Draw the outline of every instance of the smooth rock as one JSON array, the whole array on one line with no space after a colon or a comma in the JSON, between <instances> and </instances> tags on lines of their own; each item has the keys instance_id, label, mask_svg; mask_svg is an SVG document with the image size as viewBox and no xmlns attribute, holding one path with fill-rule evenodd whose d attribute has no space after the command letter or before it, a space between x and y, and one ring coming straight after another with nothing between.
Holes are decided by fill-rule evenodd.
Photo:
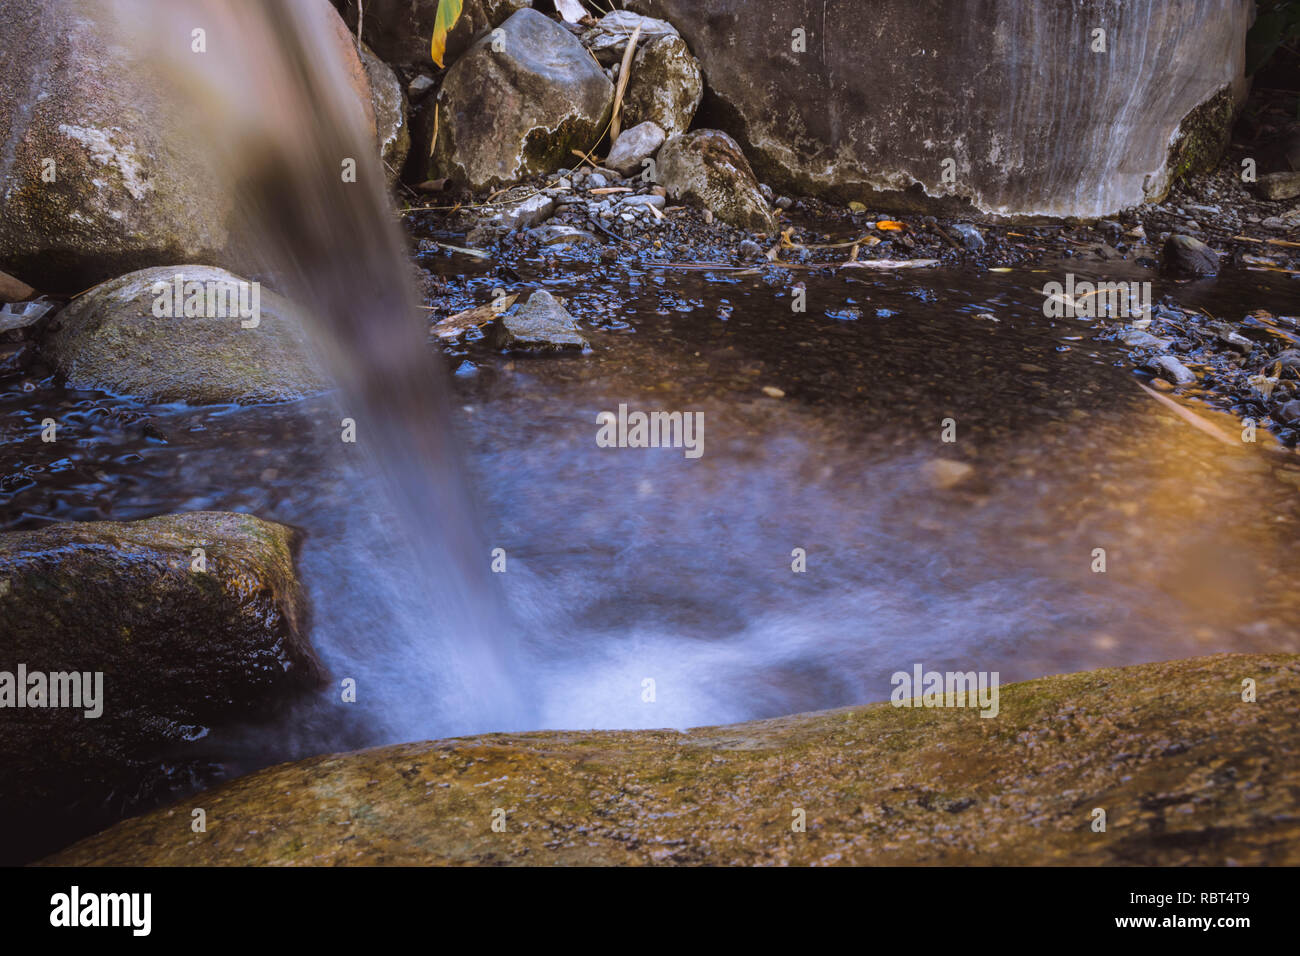
<instances>
[{"instance_id":1,"label":"smooth rock","mask_svg":"<svg viewBox=\"0 0 1300 956\"><path fill-rule=\"evenodd\" d=\"M1293 796L1300 787L1300 656L1230 654L1047 677L1000 687L998 717L983 720L973 708L893 707L890 702L689 731L545 731L409 743L311 759L267 769L225 784L195 799L221 824L200 835L190 831L188 802L127 820L42 862L62 866L361 865L733 865L1160 866L1300 866L1300 823ZM808 833L791 832L791 807L807 807ZM1089 812L1105 806L1111 826L1094 833ZM1241 702L1244 677L1256 681L1259 703ZM488 826L496 808L506 808L509 822L503 833Z\"/></svg>"},{"instance_id":2,"label":"smooth rock","mask_svg":"<svg viewBox=\"0 0 1300 956\"><path fill-rule=\"evenodd\" d=\"M642 171L642 161L655 155L666 139L665 132L655 122L645 121L622 131L610 150L605 164L626 176Z\"/></svg>"},{"instance_id":3,"label":"smooth rock","mask_svg":"<svg viewBox=\"0 0 1300 956\"><path fill-rule=\"evenodd\" d=\"M430 179L445 176L476 191L511 184L533 175L549 173L573 161L572 149L591 149L610 117L614 92L612 84L579 41L558 23L529 8L515 13L500 27L503 52L494 52L491 34L481 38L447 70L440 94L441 124L431 163Z\"/></svg>"},{"instance_id":4,"label":"smooth rock","mask_svg":"<svg viewBox=\"0 0 1300 956\"><path fill-rule=\"evenodd\" d=\"M948 459L933 459L923 464L923 471L926 481L934 488L944 490L952 488L970 479L975 473L974 467L967 463Z\"/></svg>"},{"instance_id":5,"label":"smooth rock","mask_svg":"<svg viewBox=\"0 0 1300 956\"><path fill-rule=\"evenodd\" d=\"M1300 172L1294 171L1283 172L1266 174L1259 176L1256 185L1256 190L1263 198L1273 201L1282 201L1300 197Z\"/></svg>"},{"instance_id":6,"label":"smooth rock","mask_svg":"<svg viewBox=\"0 0 1300 956\"><path fill-rule=\"evenodd\" d=\"M672 200L688 200L698 203L726 223L756 232L771 233L775 231L775 220L758 187L758 182L737 143L725 133L715 130L699 130L670 138L660 150L657 160L657 173Z\"/></svg>"},{"instance_id":7,"label":"smooth rock","mask_svg":"<svg viewBox=\"0 0 1300 956\"><path fill-rule=\"evenodd\" d=\"M1182 386L1191 384L1196 381L1196 375L1174 356L1166 354L1153 357L1148 361L1147 366L1173 385Z\"/></svg>"},{"instance_id":8,"label":"smooth rock","mask_svg":"<svg viewBox=\"0 0 1300 956\"><path fill-rule=\"evenodd\" d=\"M251 305L253 289L240 277L221 269L198 265L178 265L141 270L98 285L73 301L52 320L41 349L73 388L100 389L153 402L186 402L193 405L234 403L246 405L291 401L324 391L332 384L312 355L301 316L287 300L268 289L258 288L259 309L256 327L246 327L236 307L223 316L184 316L182 302L169 318L153 314L161 293L180 274L185 282L205 283L205 289L231 289L231 301L238 302L241 287Z\"/></svg>"}]
</instances>

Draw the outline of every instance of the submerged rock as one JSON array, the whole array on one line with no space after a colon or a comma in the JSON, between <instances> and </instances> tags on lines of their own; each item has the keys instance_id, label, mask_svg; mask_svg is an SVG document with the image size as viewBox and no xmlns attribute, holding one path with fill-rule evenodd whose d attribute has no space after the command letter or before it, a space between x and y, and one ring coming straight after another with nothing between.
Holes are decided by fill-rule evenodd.
<instances>
[{"instance_id":1,"label":"submerged rock","mask_svg":"<svg viewBox=\"0 0 1300 956\"><path fill-rule=\"evenodd\" d=\"M311 355L300 316L285 298L226 271L206 266L181 265L142 270L103 283L76 299L54 318L42 348L72 387L99 389L155 402L186 402L190 404L258 404L295 400L328 389L330 382ZM241 304L258 307L250 319L242 317ZM175 277L182 276L183 298L175 296ZM187 301L193 303L196 314L185 315ZM189 293L202 288L204 294L193 300Z\"/></svg>"},{"instance_id":2,"label":"submerged rock","mask_svg":"<svg viewBox=\"0 0 1300 956\"><path fill-rule=\"evenodd\" d=\"M481 38L447 71L440 95L440 128L433 155L430 178L447 177L476 191L501 186L535 175L555 171L573 160L571 149L592 149L610 117L614 92L612 84L575 36L560 25L532 9L524 9L513 15L500 28L500 51L494 50L492 35Z\"/></svg>"},{"instance_id":3,"label":"submerged rock","mask_svg":"<svg viewBox=\"0 0 1300 956\"><path fill-rule=\"evenodd\" d=\"M376 864L659 864L1239 865L1300 863L1300 821L1293 808L1300 781L1300 655L1217 655L1039 679L1001 687L996 718L969 708L895 708L888 703L725 726L680 731L553 731L414 743L315 758L258 772L203 794L209 832L190 833L187 804L125 821L44 861L52 865ZM1100 806L1107 814L1106 832L1092 831L1092 811ZM805 810L807 832L792 832L792 810ZM1255 681L1257 700L1242 702L1242 681ZM492 830L497 807L507 814L504 833Z\"/></svg>"},{"instance_id":4,"label":"submerged rock","mask_svg":"<svg viewBox=\"0 0 1300 956\"><path fill-rule=\"evenodd\" d=\"M1185 235L1174 234L1168 237L1162 249L1161 266L1171 272L1195 275L1213 275L1219 271L1220 265L1218 254L1202 241Z\"/></svg>"},{"instance_id":5,"label":"submerged rock","mask_svg":"<svg viewBox=\"0 0 1300 956\"><path fill-rule=\"evenodd\" d=\"M576 322L554 296L544 290L536 290L518 312L499 316L494 327L496 347L512 351L531 352L547 352L585 349L589 345L580 332Z\"/></svg>"},{"instance_id":6,"label":"submerged rock","mask_svg":"<svg viewBox=\"0 0 1300 956\"><path fill-rule=\"evenodd\" d=\"M28 675L77 674L80 707L37 707L30 705L20 710L6 696L6 677L0 673L0 752L0 856L11 857L57 830L93 828L112 819L168 782L162 756L179 773L185 742L202 736L207 726L260 713L286 693L314 686L324 674L306 630L306 607L293 564L299 536L292 529L247 515L198 512L130 522L67 523L0 535L0 670L15 676L20 664Z\"/></svg>"},{"instance_id":7,"label":"submerged rock","mask_svg":"<svg viewBox=\"0 0 1300 956\"><path fill-rule=\"evenodd\" d=\"M634 57L622 107L625 122L630 125L652 121L669 136L687 132L704 95L702 68L682 39L675 35L666 35L643 44Z\"/></svg>"},{"instance_id":8,"label":"submerged rock","mask_svg":"<svg viewBox=\"0 0 1300 956\"><path fill-rule=\"evenodd\" d=\"M739 147L731 137L717 130L698 130L668 139L658 153L657 173L669 196L675 200L689 200L697 202L723 222L751 231L771 233L775 230L775 220L759 188L759 184Z\"/></svg>"}]
</instances>

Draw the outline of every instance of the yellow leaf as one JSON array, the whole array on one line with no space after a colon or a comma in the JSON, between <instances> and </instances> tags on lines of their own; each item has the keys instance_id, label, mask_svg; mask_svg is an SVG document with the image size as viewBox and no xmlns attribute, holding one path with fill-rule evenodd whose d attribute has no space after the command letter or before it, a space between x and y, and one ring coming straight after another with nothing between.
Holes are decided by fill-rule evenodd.
<instances>
[{"instance_id":1,"label":"yellow leaf","mask_svg":"<svg viewBox=\"0 0 1300 956\"><path fill-rule=\"evenodd\" d=\"M442 68L446 47L447 35L454 27L462 12L462 0L439 0L435 18L434 30L431 42L431 56L437 67Z\"/></svg>"},{"instance_id":2,"label":"yellow leaf","mask_svg":"<svg viewBox=\"0 0 1300 956\"><path fill-rule=\"evenodd\" d=\"M883 231L902 231L905 227L902 222L890 220L881 220L876 223L876 228Z\"/></svg>"},{"instance_id":3,"label":"yellow leaf","mask_svg":"<svg viewBox=\"0 0 1300 956\"><path fill-rule=\"evenodd\" d=\"M866 210L866 206L862 203L858 201L849 201L848 207L851 211L860 212Z\"/></svg>"}]
</instances>

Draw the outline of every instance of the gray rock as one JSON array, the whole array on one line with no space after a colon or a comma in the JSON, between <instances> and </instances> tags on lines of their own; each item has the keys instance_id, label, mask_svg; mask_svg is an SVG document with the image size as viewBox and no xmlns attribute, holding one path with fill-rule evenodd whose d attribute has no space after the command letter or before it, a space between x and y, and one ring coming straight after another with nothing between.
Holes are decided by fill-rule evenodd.
<instances>
[{"instance_id":1,"label":"gray rock","mask_svg":"<svg viewBox=\"0 0 1300 956\"><path fill-rule=\"evenodd\" d=\"M1142 330L1129 328L1120 333L1120 339L1125 345L1131 348L1149 348L1168 349L1173 340L1168 338L1161 338Z\"/></svg>"},{"instance_id":2,"label":"gray rock","mask_svg":"<svg viewBox=\"0 0 1300 956\"><path fill-rule=\"evenodd\" d=\"M950 232L957 237L968 251L979 252L985 248L985 239L979 229L973 225L965 223L958 223L951 226Z\"/></svg>"},{"instance_id":3,"label":"gray rock","mask_svg":"<svg viewBox=\"0 0 1300 956\"><path fill-rule=\"evenodd\" d=\"M1196 381L1196 375L1172 355L1165 354L1154 357L1147 363L1149 367L1166 380L1177 386L1189 385Z\"/></svg>"},{"instance_id":4,"label":"gray rock","mask_svg":"<svg viewBox=\"0 0 1300 956\"><path fill-rule=\"evenodd\" d=\"M763 249L759 244L750 239L746 239L739 244L738 251L742 257L750 259L760 257L763 253Z\"/></svg>"},{"instance_id":5,"label":"gray rock","mask_svg":"<svg viewBox=\"0 0 1300 956\"><path fill-rule=\"evenodd\" d=\"M198 265L179 265L141 270L101 284L73 301L52 320L41 349L73 388L99 389L155 402L185 402L191 404L261 404L296 400L328 389L332 384L313 357L299 312L282 296L257 286L258 311L254 328L232 308L223 316L210 311L206 293L203 300L204 315L184 315L183 304L160 310L172 315L155 315L161 291L173 286L176 274L209 290L243 289L251 305L254 288L239 277L222 269Z\"/></svg>"},{"instance_id":6,"label":"gray rock","mask_svg":"<svg viewBox=\"0 0 1300 956\"><path fill-rule=\"evenodd\" d=\"M1164 243L1161 260L1162 267L1171 272L1195 275L1212 275L1217 273L1220 267L1219 256L1208 246L1196 238L1175 234L1169 236Z\"/></svg>"},{"instance_id":7,"label":"gray rock","mask_svg":"<svg viewBox=\"0 0 1300 956\"><path fill-rule=\"evenodd\" d=\"M541 245L565 245L573 243L590 242L600 242L599 238L590 232L571 226L560 224L548 224L528 230L528 235Z\"/></svg>"},{"instance_id":8,"label":"gray rock","mask_svg":"<svg viewBox=\"0 0 1300 956\"><path fill-rule=\"evenodd\" d=\"M665 132L655 122L645 121L622 131L610 151L605 163L625 176L642 171L642 160L653 156L666 140Z\"/></svg>"},{"instance_id":9,"label":"gray rock","mask_svg":"<svg viewBox=\"0 0 1300 956\"><path fill-rule=\"evenodd\" d=\"M533 291L526 304L515 313L500 316L494 325L494 340L497 348L513 351L532 352L548 352L586 349L588 343L581 334L575 321L554 296L544 290Z\"/></svg>"},{"instance_id":10,"label":"gray rock","mask_svg":"<svg viewBox=\"0 0 1300 956\"><path fill-rule=\"evenodd\" d=\"M886 193L889 207L939 209L968 201L981 211L1005 215L1105 216L1162 196L1179 170L1211 166L1227 142L1236 103L1244 93L1244 39L1252 17L1250 4L1208 0L1090 0L1088 4L1044 3L1040 0L953 0L832 3L780 0L628 0L628 8L670 21L706 68L710 97L725 106L717 122L740 141L763 180L790 191L882 205L872 199ZM1125 41L1117 44L1112 30L1105 55L1090 52L1091 27L1122 21ZM1063 91L1079 94L1062 123ZM954 159L956 180L944 182L945 158ZM1161 63L1162 82L1150 82L1151 63ZM802 27L806 48L799 50L792 29ZM1008 95L1007 77L1016 75L1015 95ZM1095 69L1105 59L1104 78Z\"/></svg>"},{"instance_id":11,"label":"gray rock","mask_svg":"<svg viewBox=\"0 0 1300 956\"><path fill-rule=\"evenodd\" d=\"M623 111L628 125L651 121L661 127L667 136L685 133L689 128L703 97L703 76L700 64L680 37L667 35L642 44L634 58L623 102Z\"/></svg>"},{"instance_id":12,"label":"gray rock","mask_svg":"<svg viewBox=\"0 0 1300 956\"><path fill-rule=\"evenodd\" d=\"M776 230L775 220L758 187L758 181L736 142L725 133L715 130L697 130L668 140L660 150L657 161L658 175L670 199L696 201L724 222L752 231L770 233Z\"/></svg>"},{"instance_id":13,"label":"gray rock","mask_svg":"<svg viewBox=\"0 0 1300 956\"><path fill-rule=\"evenodd\" d=\"M497 206L490 206L474 212L478 215L475 226L497 236L518 229L524 229L540 224L552 215L556 204L554 197L539 193L520 200Z\"/></svg>"},{"instance_id":14,"label":"gray rock","mask_svg":"<svg viewBox=\"0 0 1300 956\"><path fill-rule=\"evenodd\" d=\"M372 107L375 119L376 134L386 177L390 185L395 185L399 178L411 144L410 130L407 120L407 100L395 73L367 47L362 44L361 59L369 83Z\"/></svg>"},{"instance_id":15,"label":"gray rock","mask_svg":"<svg viewBox=\"0 0 1300 956\"><path fill-rule=\"evenodd\" d=\"M602 174L598 172L593 172L588 175L585 180L585 186L589 189L606 188L609 184L608 179Z\"/></svg>"},{"instance_id":16,"label":"gray rock","mask_svg":"<svg viewBox=\"0 0 1300 956\"><path fill-rule=\"evenodd\" d=\"M661 196L653 194L636 195L628 196L618 202L620 207L625 210L629 207L652 207L660 209L665 208L666 202L665 198Z\"/></svg>"},{"instance_id":17,"label":"gray rock","mask_svg":"<svg viewBox=\"0 0 1300 956\"><path fill-rule=\"evenodd\" d=\"M601 135L612 109L613 85L572 33L536 11L527 8L513 15L501 27L503 52L493 51L491 34L477 41L447 72L441 90L441 125L431 164L430 178L445 176L478 190L509 184L533 175L552 172L571 161L573 148L589 149Z\"/></svg>"},{"instance_id":18,"label":"gray rock","mask_svg":"<svg viewBox=\"0 0 1300 956\"><path fill-rule=\"evenodd\" d=\"M1274 414L1275 419L1281 423L1290 426L1300 423L1300 400L1290 400L1281 406Z\"/></svg>"},{"instance_id":19,"label":"gray rock","mask_svg":"<svg viewBox=\"0 0 1300 956\"><path fill-rule=\"evenodd\" d=\"M1300 196L1300 172L1290 171L1262 175L1258 178L1255 189L1263 198L1273 201L1282 201L1292 199Z\"/></svg>"},{"instance_id":20,"label":"gray rock","mask_svg":"<svg viewBox=\"0 0 1300 956\"><path fill-rule=\"evenodd\" d=\"M644 16L624 10L617 10L604 16L582 33L582 41L603 65L612 66L620 62L630 38L637 26L641 28L638 44L645 44L662 37L678 35L676 30L669 22L649 16Z\"/></svg>"}]
</instances>

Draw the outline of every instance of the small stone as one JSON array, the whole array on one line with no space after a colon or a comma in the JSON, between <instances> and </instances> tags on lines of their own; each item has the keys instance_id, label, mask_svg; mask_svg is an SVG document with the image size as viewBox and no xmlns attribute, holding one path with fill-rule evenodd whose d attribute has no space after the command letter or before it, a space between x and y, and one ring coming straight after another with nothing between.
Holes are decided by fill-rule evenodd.
<instances>
[{"instance_id":1,"label":"small stone","mask_svg":"<svg viewBox=\"0 0 1300 956\"><path fill-rule=\"evenodd\" d=\"M755 258L763 254L763 248L757 243L750 239L746 239L739 244L738 251L743 258Z\"/></svg>"},{"instance_id":2,"label":"small stone","mask_svg":"<svg viewBox=\"0 0 1300 956\"><path fill-rule=\"evenodd\" d=\"M1156 371L1159 375L1177 386L1192 384L1197 380L1195 374L1172 355L1167 354L1153 357L1147 365Z\"/></svg>"},{"instance_id":3,"label":"small stone","mask_svg":"<svg viewBox=\"0 0 1300 956\"><path fill-rule=\"evenodd\" d=\"M542 289L533 292L526 303L517 313L501 315L493 327L497 348L513 351L534 352L545 352L586 349L589 344L580 333L576 322L553 295Z\"/></svg>"},{"instance_id":4,"label":"small stone","mask_svg":"<svg viewBox=\"0 0 1300 956\"><path fill-rule=\"evenodd\" d=\"M985 240L980 230L971 224L963 223L958 223L951 226L950 231L957 236L968 251L979 252L985 247Z\"/></svg>"},{"instance_id":5,"label":"small stone","mask_svg":"<svg viewBox=\"0 0 1300 956\"><path fill-rule=\"evenodd\" d=\"M1258 194L1263 198L1273 201L1282 201L1300 197L1300 172L1291 171L1261 175L1258 179L1255 188Z\"/></svg>"},{"instance_id":6,"label":"small stone","mask_svg":"<svg viewBox=\"0 0 1300 956\"><path fill-rule=\"evenodd\" d=\"M929 484L936 489L945 490L955 487L973 476L975 469L969 464L948 459L933 459L923 464L923 473Z\"/></svg>"},{"instance_id":7,"label":"small stone","mask_svg":"<svg viewBox=\"0 0 1300 956\"><path fill-rule=\"evenodd\" d=\"M774 386L763 386L762 389L763 394L772 398L781 398L785 397L785 392L781 389Z\"/></svg>"},{"instance_id":8,"label":"small stone","mask_svg":"<svg viewBox=\"0 0 1300 956\"><path fill-rule=\"evenodd\" d=\"M421 96L434 86L434 81L431 77L421 74L412 79L408 85L408 95L414 98Z\"/></svg>"}]
</instances>

